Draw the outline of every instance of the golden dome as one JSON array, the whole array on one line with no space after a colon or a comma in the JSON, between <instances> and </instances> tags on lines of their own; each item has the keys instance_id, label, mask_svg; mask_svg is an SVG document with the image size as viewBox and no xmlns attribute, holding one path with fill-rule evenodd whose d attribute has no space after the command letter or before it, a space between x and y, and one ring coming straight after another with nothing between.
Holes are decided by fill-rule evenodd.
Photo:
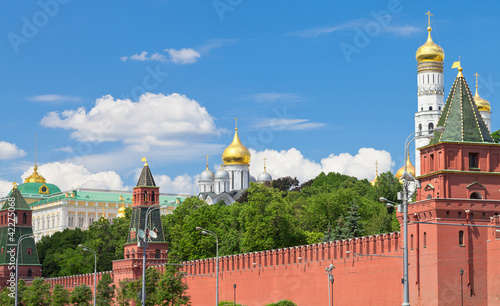
<instances>
[{"instance_id":1,"label":"golden dome","mask_svg":"<svg viewBox=\"0 0 500 306\"><path fill-rule=\"evenodd\" d=\"M118 216L119 218L124 217L125 217L125 212L126 208L123 206L119 208L118 211Z\"/></svg>"},{"instance_id":2,"label":"golden dome","mask_svg":"<svg viewBox=\"0 0 500 306\"><path fill-rule=\"evenodd\" d=\"M376 176L371 182L370 180L370 184L373 186L375 186L375 185L378 180L378 176Z\"/></svg>"},{"instance_id":3,"label":"golden dome","mask_svg":"<svg viewBox=\"0 0 500 306\"><path fill-rule=\"evenodd\" d=\"M431 29L430 25L427 29L428 33L428 37L426 43L419 47L416 53L416 59L418 63L423 62L431 61L442 62L444 61L444 57L445 55L443 49L438 45L433 42L431 35Z\"/></svg>"},{"instance_id":4,"label":"golden dome","mask_svg":"<svg viewBox=\"0 0 500 306\"><path fill-rule=\"evenodd\" d=\"M28 177L24 180L24 183L46 183L46 181L44 177L38 174L37 169L37 167L35 163L34 170L33 174Z\"/></svg>"},{"instance_id":5,"label":"golden dome","mask_svg":"<svg viewBox=\"0 0 500 306\"><path fill-rule=\"evenodd\" d=\"M234 137L232 143L223 151L222 158L225 165L242 164L249 165L251 157L249 150L242 144L238 136L237 128L235 128L235 132Z\"/></svg>"},{"instance_id":6,"label":"golden dome","mask_svg":"<svg viewBox=\"0 0 500 306\"><path fill-rule=\"evenodd\" d=\"M415 172L415 168L412 164L410 160L410 156L408 152L406 163L406 167L407 171L408 172L414 176L415 176L416 170ZM403 166L397 171L395 175L396 177L397 178L401 180L402 177L405 169L405 166Z\"/></svg>"},{"instance_id":7,"label":"golden dome","mask_svg":"<svg viewBox=\"0 0 500 306\"><path fill-rule=\"evenodd\" d=\"M480 97L478 93L478 78L479 74L475 73L476 79L476 90L474 98L474 100L479 111L491 111L491 107L490 103L486 100Z\"/></svg>"}]
</instances>

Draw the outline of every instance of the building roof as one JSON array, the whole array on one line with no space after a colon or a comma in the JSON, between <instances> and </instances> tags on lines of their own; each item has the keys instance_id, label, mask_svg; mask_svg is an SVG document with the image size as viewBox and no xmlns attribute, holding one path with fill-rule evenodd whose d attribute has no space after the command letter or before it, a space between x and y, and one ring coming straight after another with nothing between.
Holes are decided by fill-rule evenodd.
<instances>
[{"instance_id":1,"label":"building roof","mask_svg":"<svg viewBox=\"0 0 500 306\"><path fill-rule=\"evenodd\" d=\"M146 162L143 168L136 187L145 187L143 186L152 187L156 187L152 174L149 167L147 163Z\"/></svg>"},{"instance_id":2,"label":"building roof","mask_svg":"<svg viewBox=\"0 0 500 306\"><path fill-rule=\"evenodd\" d=\"M18 188L14 187L10 193L9 196L3 204L2 208L0 210L1 212L10 208L14 208L16 210L31 210L30 206L28 205L26 201L21 194Z\"/></svg>"},{"instance_id":3,"label":"building roof","mask_svg":"<svg viewBox=\"0 0 500 306\"><path fill-rule=\"evenodd\" d=\"M442 142L481 142L492 143L494 142L482 117L474 101L468 85L462 73L462 68L459 66L459 72L455 80L445 104L444 109L438 122L437 126L444 126L443 132L435 132L435 138L431 140L430 145Z\"/></svg>"},{"instance_id":4,"label":"building roof","mask_svg":"<svg viewBox=\"0 0 500 306\"><path fill-rule=\"evenodd\" d=\"M61 191L59 187L53 184L47 183L31 182L30 182L22 184L18 186L19 191L26 196L35 195L37 196L45 194L46 195L60 193Z\"/></svg>"}]
</instances>

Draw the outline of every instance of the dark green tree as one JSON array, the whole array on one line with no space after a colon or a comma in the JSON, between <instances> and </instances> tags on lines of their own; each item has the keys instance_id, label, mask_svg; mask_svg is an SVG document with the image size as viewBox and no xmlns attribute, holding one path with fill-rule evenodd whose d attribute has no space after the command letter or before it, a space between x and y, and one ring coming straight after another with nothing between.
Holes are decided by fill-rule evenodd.
<instances>
[{"instance_id":1,"label":"dark green tree","mask_svg":"<svg viewBox=\"0 0 500 306\"><path fill-rule=\"evenodd\" d=\"M10 287L4 287L1 292L0 295L0 305L9 306L14 306L15 302L15 299L14 294L10 289Z\"/></svg>"},{"instance_id":2,"label":"dark green tree","mask_svg":"<svg viewBox=\"0 0 500 306\"><path fill-rule=\"evenodd\" d=\"M500 130L498 130L492 133L491 134L492 137L494 142L496 143L500 143Z\"/></svg>"},{"instance_id":3,"label":"dark green tree","mask_svg":"<svg viewBox=\"0 0 500 306\"><path fill-rule=\"evenodd\" d=\"M97 291L96 304L100 306L107 306L112 305L114 297L115 297L115 290L116 286L113 284L113 280L109 274L108 273L104 273L101 278L97 285Z\"/></svg>"},{"instance_id":4,"label":"dark green tree","mask_svg":"<svg viewBox=\"0 0 500 306\"><path fill-rule=\"evenodd\" d=\"M50 305L53 306L64 306L69 305L69 300L70 296L69 291L65 289L62 285L56 284L52 292L52 296Z\"/></svg>"},{"instance_id":5,"label":"dark green tree","mask_svg":"<svg viewBox=\"0 0 500 306\"><path fill-rule=\"evenodd\" d=\"M75 288L72 292L70 296L70 301L73 305L78 306L88 306L92 304L93 298L92 292L90 288L86 285L76 286Z\"/></svg>"},{"instance_id":6,"label":"dark green tree","mask_svg":"<svg viewBox=\"0 0 500 306\"><path fill-rule=\"evenodd\" d=\"M178 272L178 268L175 266L166 266L164 273L161 276L158 285L156 299L156 305L167 306L172 306L191 305L190 300L190 296L186 294L188 287L184 280L184 276Z\"/></svg>"},{"instance_id":7,"label":"dark green tree","mask_svg":"<svg viewBox=\"0 0 500 306\"><path fill-rule=\"evenodd\" d=\"M30 286L27 287L23 294L22 298L22 302L27 306L49 306L51 301L50 284L45 282L42 278L35 278L32 282Z\"/></svg>"},{"instance_id":8,"label":"dark green tree","mask_svg":"<svg viewBox=\"0 0 500 306\"><path fill-rule=\"evenodd\" d=\"M280 300L280 301L266 305L267 306L296 306L298 305L289 300Z\"/></svg>"}]
</instances>

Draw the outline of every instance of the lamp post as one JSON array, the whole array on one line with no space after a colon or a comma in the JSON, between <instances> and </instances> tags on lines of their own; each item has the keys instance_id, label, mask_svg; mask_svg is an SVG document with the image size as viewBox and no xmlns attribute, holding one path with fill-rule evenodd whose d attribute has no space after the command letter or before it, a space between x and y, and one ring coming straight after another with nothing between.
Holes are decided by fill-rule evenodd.
<instances>
[{"instance_id":1,"label":"lamp post","mask_svg":"<svg viewBox=\"0 0 500 306\"><path fill-rule=\"evenodd\" d=\"M333 290L333 286L334 280L333 273L333 269L335 269L335 268L332 263L329 266L325 268L325 271L328 276L328 290L329 298L328 296L329 302L329 306L332 306L333 304L333 292L331 294L331 289L329 288L332 288L332 292Z\"/></svg>"},{"instance_id":2,"label":"lamp post","mask_svg":"<svg viewBox=\"0 0 500 306\"><path fill-rule=\"evenodd\" d=\"M410 306L409 299L408 267L408 202L416 191L416 188L420 188L418 181L414 178L412 174L407 172L407 163L405 162L403 175L402 176L403 183L402 206L404 233L403 267L403 277L402 281L404 286L403 293L403 306ZM412 141L416 139L415 134L420 134L416 136L420 138L422 133L426 132L427 135L422 137L431 138L434 138L434 132L442 132L445 128L441 126L425 131L418 131L409 135L405 143L405 158L408 156L409 148ZM381 196L380 201L385 202L391 202ZM413 184L413 190L410 190L410 184ZM393 202L392 204L398 204Z\"/></svg>"},{"instance_id":3,"label":"lamp post","mask_svg":"<svg viewBox=\"0 0 500 306\"><path fill-rule=\"evenodd\" d=\"M219 302L219 275L218 277L219 271L219 264L218 245L218 236L213 232L209 230L204 229L200 227L196 227L196 230L202 231L200 232L205 235L209 235L215 238L216 240L216 306L218 306Z\"/></svg>"},{"instance_id":4,"label":"lamp post","mask_svg":"<svg viewBox=\"0 0 500 306\"><path fill-rule=\"evenodd\" d=\"M155 204L150 206L149 206L147 210L146 211L144 229L143 246L142 244L143 252L143 264L142 279L141 302L142 306L145 306L145 281L146 263L146 259L147 239L148 233L146 230L148 226L148 217L149 215L152 211L160 208L160 204Z\"/></svg>"},{"instance_id":5,"label":"lamp post","mask_svg":"<svg viewBox=\"0 0 500 306\"><path fill-rule=\"evenodd\" d=\"M94 273L94 285L93 283L94 290L93 305L95 306L96 304L96 298L97 294L96 289L96 272L97 256L95 250L94 250L91 248L80 244L80 245L77 246L83 248L84 251L88 251L93 253L95 258Z\"/></svg>"},{"instance_id":6,"label":"lamp post","mask_svg":"<svg viewBox=\"0 0 500 306\"><path fill-rule=\"evenodd\" d=\"M16 257L15 276L15 305L18 305L18 262L20 250L20 245L21 241L27 238L34 238L34 236L31 232L31 234L25 234L19 237L17 244L16 253Z\"/></svg>"},{"instance_id":7,"label":"lamp post","mask_svg":"<svg viewBox=\"0 0 500 306\"><path fill-rule=\"evenodd\" d=\"M463 296L463 276L464 270L462 269L460 270L461 284L461 304L462 306L464 305Z\"/></svg>"},{"instance_id":8,"label":"lamp post","mask_svg":"<svg viewBox=\"0 0 500 306\"><path fill-rule=\"evenodd\" d=\"M234 290L233 295L233 306L236 306L236 285L234 282L233 287Z\"/></svg>"}]
</instances>

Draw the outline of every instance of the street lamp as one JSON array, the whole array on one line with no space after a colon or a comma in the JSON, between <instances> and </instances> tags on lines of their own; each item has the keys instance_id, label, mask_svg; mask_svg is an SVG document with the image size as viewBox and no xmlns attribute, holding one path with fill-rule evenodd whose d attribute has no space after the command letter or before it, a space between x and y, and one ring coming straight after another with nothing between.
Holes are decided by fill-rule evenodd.
<instances>
[{"instance_id":1,"label":"street lamp","mask_svg":"<svg viewBox=\"0 0 500 306\"><path fill-rule=\"evenodd\" d=\"M148 217L150 213L154 210L160 209L160 205L159 204L156 204L149 206L147 210L146 211L144 229L143 234L142 232L143 237L140 237L142 233L139 233L139 238L143 238L143 261L142 282L142 289L141 302L142 306L145 306L145 282L146 262L146 258L147 240L147 236L150 236L149 231L147 231L148 221Z\"/></svg>"},{"instance_id":2,"label":"street lamp","mask_svg":"<svg viewBox=\"0 0 500 306\"><path fill-rule=\"evenodd\" d=\"M411 173L407 172L407 164L405 161L403 174L401 178L403 181L402 209L404 228L404 239L403 262L403 285L404 283L403 295L404 299L402 305L405 306L410 306L409 299L408 267L408 202L411 198L419 186L419 182L415 179ZM417 137L433 138L435 132L442 132L444 129L443 125L438 127L424 131L418 131L409 135L405 143L405 152L404 157L408 156L410 144ZM397 203L389 201L381 196L380 201L398 205ZM426 136L419 136L424 132L426 132ZM410 185L412 185L412 190L410 190ZM415 136L416 134L420 135Z\"/></svg>"},{"instance_id":3,"label":"street lamp","mask_svg":"<svg viewBox=\"0 0 500 306\"><path fill-rule=\"evenodd\" d=\"M84 246L80 244L77 246L83 248L84 251L88 251L93 253L95 258L94 273L94 285L93 283L94 290L94 294L93 305L95 306L96 304L96 298L97 294L96 289L96 272L97 256L95 250L91 249L90 247Z\"/></svg>"},{"instance_id":4,"label":"street lamp","mask_svg":"<svg viewBox=\"0 0 500 306\"><path fill-rule=\"evenodd\" d=\"M16 254L16 258L15 277L15 305L18 305L18 262L20 250L20 245L21 241L27 238L34 238L34 236L31 232L30 234L25 234L19 237L17 244Z\"/></svg>"},{"instance_id":5,"label":"street lamp","mask_svg":"<svg viewBox=\"0 0 500 306\"><path fill-rule=\"evenodd\" d=\"M332 263L329 266L325 268L325 271L328 276L328 282L329 280L328 286L329 302L329 306L332 306L333 302L333 293L332 294L330 288L331 286L333 292L333 287L334 280L333 273L333 269L335 269L335 268Z\"/></svg>"},{"instance_id":6,"label":"street lamp","mask_svg":"<svg viewBox=\"0 0 500 306\"><path fill-rule=\"evenodd\" d=\"M236 286L237 286L234 282L233 287L234 291L233 296L233 306L236 306Z\"/></svg>"},{"instance_id":7,"label":"street lamp","mask_svg":"<svg viewBox=\"0 0 500 306\"><path fill-rule=\"evenodd\" d=\"M219 264L218 245L218 236L213 232L209 230L204 229L200 227L196 227L196 230L202 231L200 232L205 235L209 235L215 238L216 240L216 306L218 306L219 302L219 279L218 275L219 271Z\"/></svg>"},{"instance_id":8,"label":"street lamp","mask_svg":"<svg viewBox=\"0 0 500 306\"><path fill-rule=\"evenodd\" d=\"M461 282L461 304L462 306L464 305L463 298L463 276L464 270L462 269L460 270Z\"/></svg>"}]
</instances>

